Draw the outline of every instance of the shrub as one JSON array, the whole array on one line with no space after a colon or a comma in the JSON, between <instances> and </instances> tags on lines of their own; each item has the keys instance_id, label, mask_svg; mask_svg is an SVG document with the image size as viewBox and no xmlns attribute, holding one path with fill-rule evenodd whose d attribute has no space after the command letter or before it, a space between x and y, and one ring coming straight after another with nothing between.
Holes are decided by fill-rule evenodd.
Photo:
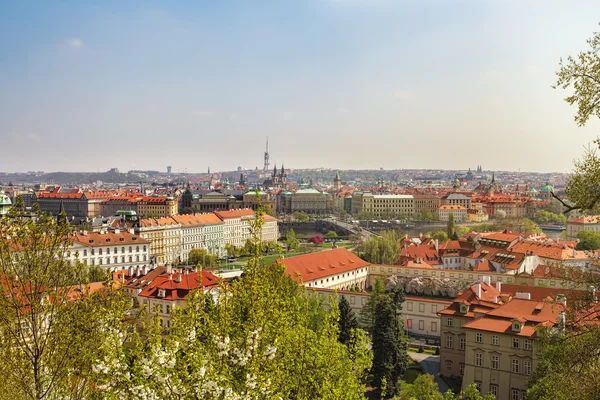
<instances>
[{"instance_id":1,"label":"shrub","mask_svg":"<svg viewBox=\"0 0 600 400\"><path fill-rule=\"evenodd\" d=\"M439 347L436 347L435 351L435 355L440 355L440 351Z\"/></svg>"},{"instance_id":2,"label":"shrub","mask_svg":"<svg viewBox=\"0 0 600 400\"><path fill-rule=\"evenodd\" d=\"M423 353L424 351L424 349L422 345L420 345L418 349L418 353Z\"/></svg>"}]
</instances>

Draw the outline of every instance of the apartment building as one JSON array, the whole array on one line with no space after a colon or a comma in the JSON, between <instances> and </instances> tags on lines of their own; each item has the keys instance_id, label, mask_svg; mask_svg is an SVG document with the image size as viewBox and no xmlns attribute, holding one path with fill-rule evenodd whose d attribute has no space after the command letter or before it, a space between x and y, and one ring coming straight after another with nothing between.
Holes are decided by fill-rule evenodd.
<instances>
[{"instance_id":1,"label":"apartment building","mask_svg":"<svg viewBox=\"0 0 600 400\"><path fill-rule=\"evenodd\" d=\"M210 292L214 299L218 302L219 288L218 290L219 278L206 270L172 269L171 266L167 266L165 272L153 278L151 282L140 291L137 297L139 304L150 312L158 315L161 326L165 328L170 327L171 312L177 307L184 308L187 306L187 298L194 290L201 290L205 293Z\"/></svg>"},{"instance_id":2,"label":"apartment building","mask_svg":"<svg viewBox=\"0 0 600 400\"><path fill-rule=\"evenodd\" d=\"M140 220L136 228L136 233L144 239L150 242L150 256L153 262L159 264L164 264L171 263L179 259L182 251L182 225L172 218L153 218L151 219L144 219Z\"/></svg>"},{"instance_id":3,"label":"apartment building","mask_svg":"<svg viewBox=\"0 0 600 400\"><path fill-rule=\"evenodd\" d=\"M356 214L365 213L370 214L378 218L382 217L411 216L415 214L415 198L411 195L375 195L371 193L361 192L354 192L352 199L352 213Z\"/></svg>"},{"instance_id":4,"label":"apartment building","mask_svg":"<svg viewBox=\"0 0 600 400\"><path fill-rule=\"evenodd\" d=\"M208 253L222 256L224 253L224 223L218 216L212 213L202 213L200 214L176 215L171 218L181 225L181 231L182 235L181 242L181 257L182 261L187 261L190 251L194 249L206 249Z\"/></svg>"},{"instance_id":5,"label":"apartment building","mask_svg":"<svg viewBox=\"0 0 600 400\"><path fill-rule=\"evenodd\" d=\"M573 240L577 239L578 233L583 230L588 231L600 232L600 216L594 215L596 216L584 216L577 218L571 219L567 221L567 240Z\"/></svg>"},{"instance_id":6,"label":"apartment building","mask_svg":"<svg viewBox=\"0 0 600 400\"><path fill-rule=\"evenodd\" d=\"M112 271L120 269L126 269L130 267L137 268L144 266L150 263L150 242L147 240L135 234L117 229L117 230L97 232L77 232L72 235L72 243L66 256L68 260L73 262L76 260L90 266L99 266Z\"/></svg>"},{"instance_id":7,"label":"apartment building","mask_svg":"<svg viewBox=\"0 0 600 400\"><path fill-rule=\"evenodd\" d=\"M37 203L41 211L57 216L63 210L69 219L79 219L92 218L102 216L101 203L113 194L107 191L87 192L77 188L64 188L57 186L52 186L43 191L36 192L33 199L33 203Z\"/></svg>"},{"instance_id":8,"label":"apartment building","mask_svg":"<svg viewBox=\"0 0 600 400\"><path fill-rule=\"evenodd\" d=\"M405 301L402 307L402 314L405 325L405 329L409 337L416 339L427 339L431 341L438 342L440 337L440 320L438 312L451 304L453 301L446 299L440 299L424 296L405 296ZM370 294L366 292L358 292L328 288L312 287L307 286L306 289L309 294L317 295L323 306L328 307L331 300L338 301L340 296L346 298L352 310L358 315L366 304Z\"/></svg>"},{"instance_id":9,"label":"apartment building","mask_svg":"<svg viewBox=\"0 0 600 400\"><path fill-rule=\"evenodd\" d=\"M414 212L417 213L424 210L432 212L437 214L438 209L441 205L441 201L440 197L433 195L425 195L417 194L413 195L414 199Z\"/></svg>"},{"instance_id":10,"label":"apartment building","mask_svg":"<svg viewBox=\"0 0 600 400\"><path fill-rule=\"evenodd\" d=\"M457 222L464 222L467 218L467 210L465 207L458 205L443 205L438 208L439 221L449 221L449 215L453 213L454 221Z\"/></svg>"},{"instance_id":11,"label":"apartment building","mask_svg":"<svg viewBox=\"0 0 600 400\"><path fill-rule=\"evenodd\" d=\"M403 304L402 314L405 321L405 329L409 337L419 339L423 338L439 341L441 332L439 312L452 304L452 300L439 298L423 296L413 296L407 295Z\"/></svg>"},{"instance_id":12,"label":"apartment building","mask_svg":"<svg viewBox=\"0 0 600 400\"><path fill-rule=\"evenodd\" d=\"M178 202L174 197L156 196L144 196L137 201L137 213L142 218L162 218L172 216L178 214Z\"/></svg>"},{"instance_id":13,"label":"apartment building","mask_svg":"<svg viewBox=\"0 0 600 400\"><path fill-rule=\"evenodd\" d=\"M526 382L537 364L537 356L534 351L535 345L536 329L540 327L556 327L564 317L563 312L566 300L563 289L554 289L503 284L499 282L492 284L490 277L483 277L481 281L473 285L454 299L451 305L439 312L442 329L440 355L440 371L441 375L462 377L463 388L474 382L481 393L493 393L498 400L520 400L525 398Z\"/></svg>"},{"instance_id":14,"label":"apartment building","mask_svg":"<svg viewBox=\"0 0 600 400\"><path fill-rule=\"evenodd\" d=\"M216 211L213 213L223 221L224 241L225 244L231 244L237 247L242 247L251 236L250 222L256 218L255 212L250 209L240 209L236 210ZM261 232L261 240L269 242L277 241L279 237L278 227L276 218L263 214L264 223Z\"/></svg>"}]
</instances>

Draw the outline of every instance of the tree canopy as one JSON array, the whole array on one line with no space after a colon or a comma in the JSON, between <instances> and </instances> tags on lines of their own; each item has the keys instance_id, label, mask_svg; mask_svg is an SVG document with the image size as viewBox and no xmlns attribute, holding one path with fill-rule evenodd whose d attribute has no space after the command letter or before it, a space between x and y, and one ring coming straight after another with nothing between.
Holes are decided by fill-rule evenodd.
<instances>
[{"instance_id":1,"label":"tree canopy","mask_svg":"<svg viewBox=\"0 0 600 400\"><path fill-rule=\"evenodd\" d=\"M557 75L557 81L554 88L560 88L572 92L564 100L570 104L578 107L574 117L576 123L580 126L584 126L592 116L600 117L600 57L598 53L600 46L600 32L596 32L588 41L588 49L575 56L570 56L565 60L561 58ZM596 208L600 200L600 192L598 188L600 181L600 159L597 154L597 150L600 145L600 140L596 139L593 144L587 148L582 159L574 162L574 175L569 179L565 192L570 200L567 202L553 195L559 201L563 204L565 213L572 210L590 210Z\"/></svg>"},{"instance_id":2,"label":"tree canopy","mask_svg":"<svg viewBox=\"0 0 600 400\"><path fill-rule=\"evenodd\" d=\"M577 237L580 240L576 247L577 250L593 250L600 249L600 232L582 230L578 232Z\"/></svg>"},{"instance_id":3,"label":"tree canopy","mask_svg":"<svg viewBox=\"0 0 600 400\"><path fill-rule=\"evenodd\" d=\"M356 253L365 260L371 263L392 265L396 263L400 256L400 237L396 231L382 231L379 236L372 235L369 239L358 244L355 249Z\"/></svg>"}]
</instances>

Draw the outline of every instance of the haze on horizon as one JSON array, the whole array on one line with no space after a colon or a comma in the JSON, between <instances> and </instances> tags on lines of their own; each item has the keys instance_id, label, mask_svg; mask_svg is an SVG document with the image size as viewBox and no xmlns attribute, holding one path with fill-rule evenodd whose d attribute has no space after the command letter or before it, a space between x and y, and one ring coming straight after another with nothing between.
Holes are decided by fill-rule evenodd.
<instances>
[{"instance_id":1,"label":"haze on horizon","mask_svg":"<svg viewBox=\"0 0 600 400\"><path fill-rule=\"evenodd\" d=\"M571 171L573 161L598 134L600 123L592 119L585 128L578 128L572 119L576 110L563 101L567 93L552 89L559 59L582 50L600 22L600 1L482 1L434 0L416 1L359 0L231 1L226 2L118 1L86 2L38 2L6 1L0 4L0 137L4 148L0 156L0 171L104 171L110 168L165 170L167 165L193 172L261 167L265 136L270 138L271 162L293 168L322 167L345 169L411 168L432 169L466 169L481 164L486 170Z\"/></svg>"}]
</instances>

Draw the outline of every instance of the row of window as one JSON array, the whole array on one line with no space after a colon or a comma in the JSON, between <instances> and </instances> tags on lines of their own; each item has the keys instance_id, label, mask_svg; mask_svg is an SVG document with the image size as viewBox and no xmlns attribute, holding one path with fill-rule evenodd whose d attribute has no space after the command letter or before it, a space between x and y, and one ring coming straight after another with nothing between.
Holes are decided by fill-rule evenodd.
<instances>
[{"instance_id":1,"label":"row of window","mask_svg":"<svg viewBox=\"0 0 600 400\"><path fill-rule=\"evenodd\" d=\"M126 258L125 256L121 256L119 262L119 257L113 257L113 264L123 263L130 262L128 263L137 262L147 262L147 254L142 255L144 256L136 255L134 260L134 257L130 255ZM100 258L97 259L98 265L111 265L111 258L109 257L104 258L106 259ZM96 259L91 257L90 262L92 266L96 265ZM87 265L87 260L83 260L83 263Z\"/></svg>"},{"instance_id":2,"label":"row of window","mask_svg":"<svg viewBox=\"0 0 600 400\"><path fill-rule=\"evenodd\" d=\"M96 251L97 250L93 248L89 250L91 255L95 255ZM103 255L103 249L99 247L98 251L98 255ZM88 253L87 249L83 249L83 255L84 257L88 255ZM128 248L128 252L131 253L133 252L133 248L134 247L130 246ZM106 254L111 254L111 248L106 248ZM115 247L113 252L114 254L118 254L118 247ZM125 253L126 249L126 247L121 247L121 253ZM135 251L136 252L140 252L140 246L136 246ZM146 245L142 246L143 252L147 251L146 250ZM68 255L70 256L70 251Z\"/></svg>"},{"instance_id":3,"label":"row of window","mask_svg":"<svg viewBox=\"0 0 600 400\"><path fill-rule=\"evenodd\" d=\"M436 304L431 304L431 314L437 314L438 309L438 305ZM407 311L413 311L413 302L409 301L406 303ZM419 312L425 312L425 304L421 303L419 303Z\"/></svg>"},{"instance_id":4,"label":"row of window","mask_svg":"<svg viewBox=\"0 0 600 400\"><path fill-rule=\"evenodd\" d=\"M510 369L512 373L520 373L526 375L531 375L532 369L532 361L527 359L523 360L516 358L511 358L511 364ZM496 370L500 370L500 356L496 354L491 354L490 359L490 368ZM484 367L484 354L481 352L475 352L475 367Z\"/></svg>"},{"instance_id":5,"label":"row of window","mask_svg":"<svg viewBox=\"0 0 600 400\"><path fill-rule=\"evenodd\" d=\"M437 321L431 321L430 330L430 332L437 332ZM418 323L418 329L421 331L425 331L425 321L423 320L419 320ZM413 325L412 324L412 319L407 319L407 329L411 330Z\"/></svg>"},{"instance_id":6,"label":"row of window","mask_svg":"<svg viewBox=\"0 0 600 400\"><path fill-rule=\"evenodd\" d=\"M525 350L532 350L532 341L528 339L523 339L522 344L522 348ZM521 338L512 338L512 343L511 347L514 349L521 349ZM475 338L476 343L484 343L484 334L480 332L477 332ZM491 340L491 345L499 345L499 335L492 335Z\"/></svg>"},{"instance_id":7,"label":"row of window","mask_svg":"<svg viewBox=\"0 0 600 400\"><path fill-rule=\"evenodd\" d=\"M526 398L526 390L512 388L510 394L510 400L525 400ZM498 396L499 390L499 386L496 384L491 384L490 387L489 393L493 394L494 396ZM482 382L478 381L473 382L475 383L477 389L481 394L482 390Z\"/></svg>"},{"instance_id":8,"label":"row of window","mask_svg":"<svg viewBox=\"0 0 600 400\"><path fill-rule=\"evenodd\" d=\"M454 335L448 334L445 341L445 348L454 348ZM527 339L523 339L522 344L522 349L530 351L533 349L533 344L531 340ZM521 338L512 338L512 343L511 347L514 349L521 349ZM465 350L466 346L466 336L460 336L459 343L459 350ZM496 346L500 345L499 335L491 335L491 344ZM480 332L476 332L476 343L484 343L484 334Z\"/></svg>"}]
</instances>

